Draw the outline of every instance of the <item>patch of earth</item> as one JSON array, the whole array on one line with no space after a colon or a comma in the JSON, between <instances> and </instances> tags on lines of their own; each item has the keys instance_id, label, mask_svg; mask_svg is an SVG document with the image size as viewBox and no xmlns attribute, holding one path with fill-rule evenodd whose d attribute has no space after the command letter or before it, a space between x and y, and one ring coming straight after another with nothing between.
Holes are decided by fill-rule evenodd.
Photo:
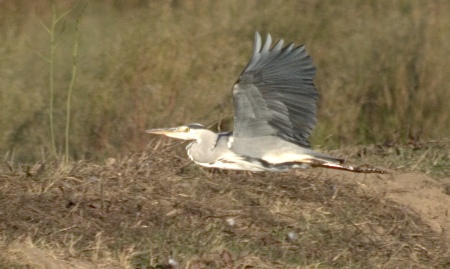
<instances>
[{"instance_id":1,"label":"patch of earth","mask_svg":"<svg viewBox=\"0 0 450 269\"><path fill-rule=\"evenodd\" d=\"M416 172L402 173L395 172L387 175L353 173L335 170L318 169L314 172L317 176L338 178L344 181L352 181L358 184L364 189L377 192L383 197L391 200L405 206L418 214L424 222L428 224L433 231L444 234L450 239L450 178L446 178L437 180L423 173Z\"/></svg>"}]
</instances>

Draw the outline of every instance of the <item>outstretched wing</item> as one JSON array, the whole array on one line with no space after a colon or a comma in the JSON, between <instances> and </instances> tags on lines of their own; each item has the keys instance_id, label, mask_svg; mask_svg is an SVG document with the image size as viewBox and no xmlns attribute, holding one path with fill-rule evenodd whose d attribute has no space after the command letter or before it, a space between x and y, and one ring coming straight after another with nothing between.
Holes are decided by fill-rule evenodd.
<instances>
[{"instance_id":1,"label":"outstretched wing","mask_svg":"<svg viewBox=\"0 0 450 269\"><path fill-rule=\"evenodd\" d=\"M262 48L261 37L256 31L253 54L249 63L240 76L233 89L235 111L233 135L235 139L267 136L270 135L277 136L294 143L309 147L308 138L316 122L316 107L317 93L313 81L316 69L306 51L304 46L295 47L291 44L283 48L283 40L278 41L271 50L272 37L268 34L265 44Z\"/></svg>"}]
</instances>

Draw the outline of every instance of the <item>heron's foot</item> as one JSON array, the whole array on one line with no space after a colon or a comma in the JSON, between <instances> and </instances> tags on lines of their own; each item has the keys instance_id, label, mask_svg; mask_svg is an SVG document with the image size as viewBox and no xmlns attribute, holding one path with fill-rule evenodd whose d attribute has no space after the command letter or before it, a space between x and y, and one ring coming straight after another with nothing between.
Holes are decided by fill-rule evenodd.
<instances>
[{"instance_id":1,"label":"heron's foot","mask_svg":"<svg viewBox=\"0 0 450 269\"><path fill-rule=\"evenodd\" d=\"M388 172L380 169L368 164L361 165L355 167L350 165L333 163L315 159L309 160L309 162L312 167L323 167L327 168L343 170L348 171L359 173L371 173L388 174Z\"/></svg>"},{"instance_id":2,"label":"heron's foot","mask_svg":"<svg viewBox=\"0 0 450 269\"><path fill-rule=\"evenodd\" d=\"M364 164L353 168L354 173L355 172L364 173L373 173L388 174L388 172L384 170L382 170L371 165L367 164Z\"/></svg>"}]
</instances>

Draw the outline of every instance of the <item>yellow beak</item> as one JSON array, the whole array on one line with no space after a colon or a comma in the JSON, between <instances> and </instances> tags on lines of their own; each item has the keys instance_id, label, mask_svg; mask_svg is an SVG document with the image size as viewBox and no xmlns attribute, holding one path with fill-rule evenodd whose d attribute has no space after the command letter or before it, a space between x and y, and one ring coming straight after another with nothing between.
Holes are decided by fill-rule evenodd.
<instances>
[{"instance_id":1,"label":"yellow beak","mask_svg":"<svg viewBox=\"0 0 450 269\"><path fill-rule=\"evenodd\" d=\"M188 133L181 131L177 128L164 128L160 129L153 129L147 130L144 132L152 134L163 135L174 138L180 139L187 140L191 139Z\"/></svg>"},{"instance_id":2,"label":"yellow beak","mask_svg":"<svg viewBox=\"0 0 450 269\"><path fill-rule=\"evenodd\" d=\"M146 133L162 135L167 135L172 133L176 133L177 132L175 128L161 128L159 129L152 129L144 131L146 132Z\"/></svg>"}]
</instances>

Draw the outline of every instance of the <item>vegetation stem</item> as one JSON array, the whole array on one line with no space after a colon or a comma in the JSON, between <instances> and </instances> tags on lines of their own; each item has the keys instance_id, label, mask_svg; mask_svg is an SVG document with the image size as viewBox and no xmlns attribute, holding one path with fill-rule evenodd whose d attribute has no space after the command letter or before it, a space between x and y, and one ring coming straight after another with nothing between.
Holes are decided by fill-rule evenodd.
<instances>
[{"instance_id":1,"label":"vegetation stem","mask_svg":"<svg viewBox=\"0 0 450 269\"><path fill-rule=\"evenodd\" d=\"M52 153L56 158L57 154L56 145L55 141L54 124L53 114L54 110L54 55L56 46L55 33L55 28L57 23L56 10L56 6L54 1L52 1L52 22L51 27L49 32L50 34L50 44L49 67L49 119L51 139L51 145Z\"/></svg>"},{"instance_id":2,"label":"vegetation stem","mask_svg":"<svg viewBox=\"0 0 450 269\"><path fill-rule=\"evenodd\" d=\"M71 80L69 86L66 105L66 117L65 140L65 157L66 163L69 159L69 146L70 128L71 106L71 99L75 81L77 70L78 43L79 41L79 28L80 18L78 18L76 22L75 35L74 44L72 52L72 67Z\"/></svg>"}]
</instances>

